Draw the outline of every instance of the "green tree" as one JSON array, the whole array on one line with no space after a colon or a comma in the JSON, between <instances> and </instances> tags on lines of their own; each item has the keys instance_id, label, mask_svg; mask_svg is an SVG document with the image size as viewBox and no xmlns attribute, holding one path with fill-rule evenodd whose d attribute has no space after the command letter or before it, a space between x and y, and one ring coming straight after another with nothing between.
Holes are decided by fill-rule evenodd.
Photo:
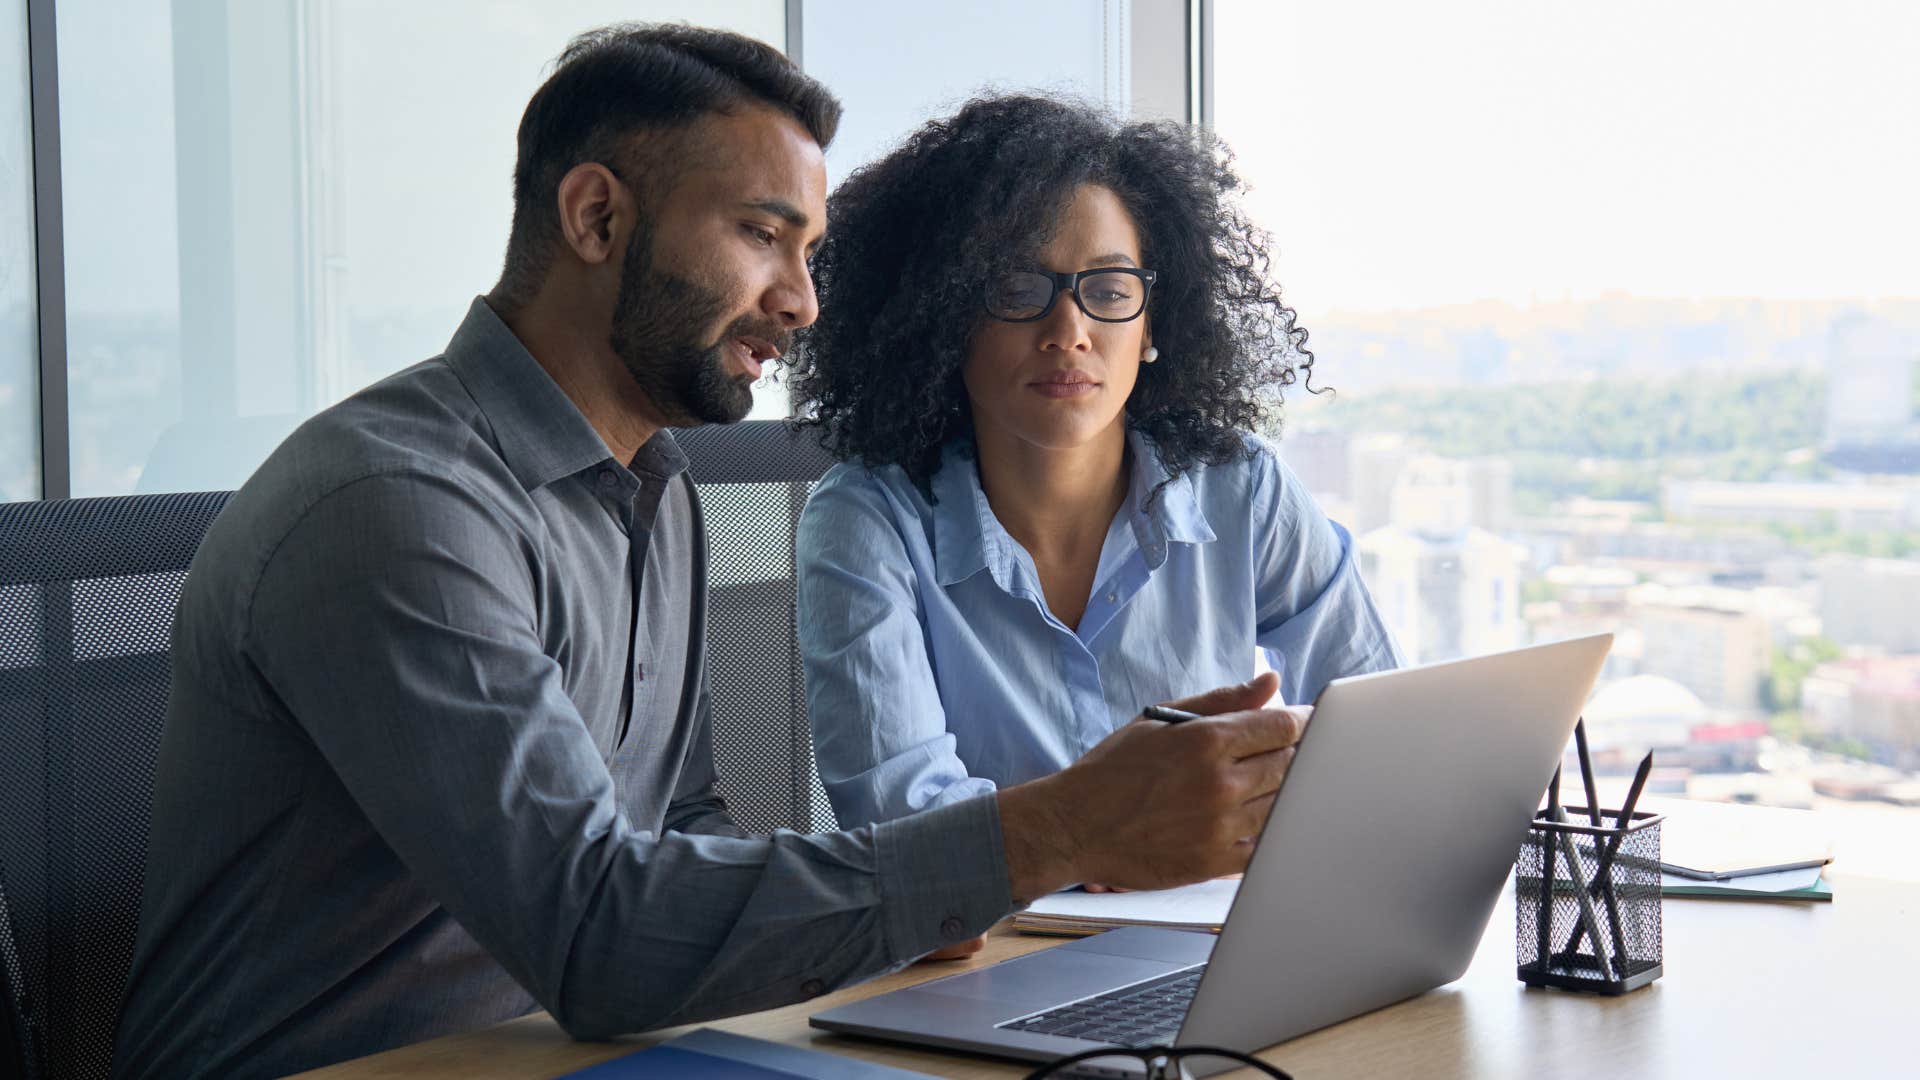
<instances>
[{"instance_id":1,"label":"green tree","mask_svg":"<svg viewBox=\"0 0 1920 1080\"><path fill-rule=\"evenodd\" d=\"M1807 675L1820 664L1839 658L1843 654L1840 645L1822 635L1799 640L1786 649L1776 653L1771 663L1770 676L1764 688L1767 706L1777 715L1776 733L1786 721L1786 714L1793 714L1795 732L1802 730L1798 717L1802 686Z\"/></svg>"}]
</instances>

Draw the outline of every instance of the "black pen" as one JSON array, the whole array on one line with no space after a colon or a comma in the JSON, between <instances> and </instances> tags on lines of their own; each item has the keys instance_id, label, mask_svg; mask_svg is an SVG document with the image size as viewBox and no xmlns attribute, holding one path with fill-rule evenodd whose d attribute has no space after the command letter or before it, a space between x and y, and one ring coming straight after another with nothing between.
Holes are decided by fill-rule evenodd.
<instances>
[{"instance_id":1,"label":"black pen","mask_svg":"<svg viewBox=\"0 0 1920 1080\"><path fill-rule=\"evenodd\" d=\"M1146 718L1174 724L1200 718L1200 714L1193 713L1163 705L1149 705L1143 710L1143 714Z\"/></svg>"},{"instance_id":2,"label":"black pen","mask_svg":"<svg viewBox=\"0 0 1920 1080\"><path fill-rule=\"evenodd\" d=\"M1649 751L1640 763L1615 821L1616 831L1600 854L1597 863L1596 882L1603 890L1616 943L1616 962L1620 977L1627 976L1627 948L1616 894L1611 883L1611 868L1624 841L1635 807L1649 777L1654 755ZM1578 950L1582 930L1576 929L1575 935L1569 945L1569 951Z\"/></svg>"},{"instance_id":3,"label":"black pen","mask_svg":"<svg viewBox=\"0 0 1920 1080\"><path fill-rule=\"evenodd\" d=\"M1603 824L1597 796L1595 780L1590 757L1587 737L1584 727L1584 718L1576 722L1575 739L1590 824L1597 826Z\"/></svg>"},{"instance_id":4,"label":"black pen","mask_svg":"<svg viewBox=\"0 0 1920 1080\"><path fill-rule=\"evenodd\" d=\"M1549 971L1554 967L1552 949L1552 922L1557 849L1556 834L1550 830L1543 830L1542 841L1544 847L1542 879L1542 895L1538 919L1538 952L1543 971ZM1548 788L1547 822L1557 821L1560 815L1560 801L1561 767L1557 765Z\"/></svg>"}]
</instances>

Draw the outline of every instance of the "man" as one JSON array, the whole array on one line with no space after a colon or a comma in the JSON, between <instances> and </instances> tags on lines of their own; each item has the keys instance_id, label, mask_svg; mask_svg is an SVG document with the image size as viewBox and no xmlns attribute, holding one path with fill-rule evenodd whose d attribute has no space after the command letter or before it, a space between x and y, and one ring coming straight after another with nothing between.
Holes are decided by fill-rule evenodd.
<instances>
[{"instance_id":1,"label":"man","mask_svg":"<svg viewBox=\"0 0 1920 1080\"><path fill-rule=\"evenodd\" d=\"M745 838L714 793L702 660L702 541L684 461L667 428L741 419L753 379L817 313L806 261L825 226L824 150L838 121L838 102L764 44L688 27L623 27L579 38L529 104L520 128L513 229L500 285L473 305L444 354L375 385L304 424L236 495L200 550L180 603L140 935L115 1058L120 1076L272 1076L545 1009L576 1036L595 1037L754 1010L803 999L974 937L1021 902L1079 880L1153 888L1241 868L1305 720L1301 712L1252 711L1176 726L1136 722L1058 775L900 821L832 834ZM1270 681L1218 691L1186 706L1212 714L1259 705Z\"/></svg>"}]
</instances>

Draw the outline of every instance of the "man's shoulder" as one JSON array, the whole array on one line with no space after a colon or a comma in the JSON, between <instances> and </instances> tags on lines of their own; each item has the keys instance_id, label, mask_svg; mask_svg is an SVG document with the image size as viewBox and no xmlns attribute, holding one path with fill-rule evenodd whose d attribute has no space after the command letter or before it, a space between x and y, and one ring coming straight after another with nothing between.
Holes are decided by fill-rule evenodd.
<instances>
[{"instance_id":1,"label":"man's shoulder","mask_svg":"<svg viewBox=\"0 0 1920 1080\"><path fill-rule=\"evenodd\" d=\"M292 433L242 488L241 495L269 497L295 504L309 503L357 481L374 476L445 477L486 485L512 482L488 419L442 356L409 367L371 385L315 415Z\"/></svg>"},{"instance_id":2,"label":"man's shoulder","mask_svg":"<svg viewBox=\"0 0 1920 1080\"><path fill-rule=\"evenodd\" d=\"M486 418L443 358L434 358L398 372L325 409L298 427L237 491L203 544L230 571L257 569L288 534L342 492L375 485L395 491L394 506L404 506L408 488L457 486L479 503L508 508L527 499L502 458Z\"/></svg>"}]
</instances>

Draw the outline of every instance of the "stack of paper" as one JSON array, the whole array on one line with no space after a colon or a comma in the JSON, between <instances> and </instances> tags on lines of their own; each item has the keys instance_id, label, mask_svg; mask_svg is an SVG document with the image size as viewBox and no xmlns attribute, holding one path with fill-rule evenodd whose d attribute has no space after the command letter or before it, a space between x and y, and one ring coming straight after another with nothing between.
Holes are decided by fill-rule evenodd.
<instances>
[{"instance_id":1,"label":"stack of paper","mask_svg":"<svg viewBox=\"0 0 1920 1080\"><path fill-rule=\"evenodd\" d=\"M1810 900L1831 900L1831 889L1823 877L1823 867L1834 858L1833 842L1827 825L1815 812L1734 804L1662 800L1658 808L1668 816L1662 827L1662 895L1680 896Z\"/></svg>"},{"instance_id":2,"label":"stack of paper","mask_svg":"<svg viewBox=\"0 0 1920 1080\"><path fill-rule=\"evenodd\" d=\"M1822 876L1822 867L1816 867L1732 877L1718 880L1704 880L1663 872L1661 890L1663 896L1793 900L1832 900L1832 889Z\"/></svg>"},{"instance_id":3,"label":"stack of paper","mask_svg":"<svg viewBox=\"0 0 1920 1080\"><path fill-rule=\"evenodd\" d=\"M1024 933L1084 936L1123 926L1141 925L1217 932L1224 923L1239 886L1238 879L1218 879L1174 889L1112 893L1087 893L1076 889L1044 896L1013 917L1014 928Z\"/></svg>"}]
</instances>

